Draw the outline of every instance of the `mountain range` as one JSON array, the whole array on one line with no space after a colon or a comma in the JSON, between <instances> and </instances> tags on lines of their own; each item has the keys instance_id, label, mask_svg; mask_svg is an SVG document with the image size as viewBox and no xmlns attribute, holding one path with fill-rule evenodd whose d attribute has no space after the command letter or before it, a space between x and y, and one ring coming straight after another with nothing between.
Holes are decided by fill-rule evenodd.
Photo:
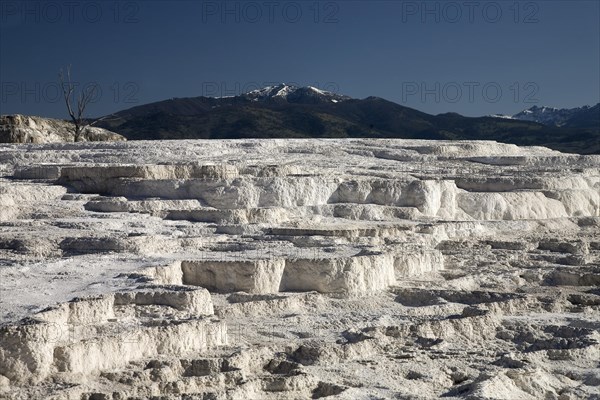
<instances>
[{"instance_id":1,"label":"mountain range","mask_svg":"<svg viewBox=\"0 0 600 400\"><path fill-rule=\"evenodd\" d=\"M597 105L592 107L588 106L569 108L542 107L534 106L511 116L503 115L492 115L496 117L536 122L550 126L577 128L586 127L598 127L600 124L600 102Z\"/></svg>"},{"instance_id":2,"label":"mountain range","mask_svg":"<svg viewBox=\"0 0 600 400\"><path fill-rule=\"evenodd\" d=\"M96 125L118 133L131 140L178 139L290 138L356 138L360 137L389 138L493 140L521 145L541 145L567 152L600 154L600 124L598 120L599 105L580 109L577 118L572 117L555 124L542 123L535 119L524 119L531 114L524 112L523 117L467 117L454 113L432 115L377 97L357 99L311 87L299 87L282 84L267 87L236 96L215 98L209 97L176 98L134 107L102 118ZM533 116L543 114L547 112L533 107L529 110Z\"/></svg>"}]
</instances>

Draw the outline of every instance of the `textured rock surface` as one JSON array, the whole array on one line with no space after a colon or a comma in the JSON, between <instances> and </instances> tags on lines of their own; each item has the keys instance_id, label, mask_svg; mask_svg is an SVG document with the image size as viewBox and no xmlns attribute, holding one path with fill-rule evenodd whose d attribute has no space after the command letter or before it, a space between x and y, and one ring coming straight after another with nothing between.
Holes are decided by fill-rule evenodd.
<instances>
[{"instance_id":1,"label":"textured rock surface","mask_svg":"<svg viewBox=\"0 0 600 400\"><path fill-rule=\"evenodd\" d=\"M0 143L47 143L74 142L73 123L61 120L30 116L16 114L14 115L5 115L0 117ZM83 129L80 141L122 141L126 140L123 136L105 129L96 127L87 127Z\"/></svg>"},{"instance_id":2,"label":"textured rock surface","mask_svg":"<svg viewBox=\"0 0 600 400\"><path fill-rule=\"evenodd\" d=\"M567 155L539 147L524 148L491 142L451 142L404 140L242 140L234 141L202 141L0 145L0 399L304 399L308 398L367 399L569 399L600 398L600 157Z\"/></svg>"}]
</instances>

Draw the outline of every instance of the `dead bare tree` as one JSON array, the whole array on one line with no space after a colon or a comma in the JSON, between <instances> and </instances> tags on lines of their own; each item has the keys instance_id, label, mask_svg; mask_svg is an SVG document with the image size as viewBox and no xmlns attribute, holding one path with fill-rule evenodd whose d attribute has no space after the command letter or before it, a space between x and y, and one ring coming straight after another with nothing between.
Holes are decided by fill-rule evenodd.
<instances>
[{"instance_id":1,"label":"dead bare tree","mask_svg":"<svg viewBox=\"0 0 600 400\"><path fill-rule=\"evenodd\" d=\"M66 70L66 77L61 67L59 73L59 77L64 97L68 112L74 125L74 141L81 141L81 135L85 127L91 125L91 123L86 123L84 117L84 113L87 106L94 98L98 88L96 84L87 85L81 89L81 92L77 95L77 99L75 99L76 84L71 81L71 76L70 72L71 66L69 65ZM74 104L76 101L76 109L74 109Z\"/></svg>"}]
</instances>

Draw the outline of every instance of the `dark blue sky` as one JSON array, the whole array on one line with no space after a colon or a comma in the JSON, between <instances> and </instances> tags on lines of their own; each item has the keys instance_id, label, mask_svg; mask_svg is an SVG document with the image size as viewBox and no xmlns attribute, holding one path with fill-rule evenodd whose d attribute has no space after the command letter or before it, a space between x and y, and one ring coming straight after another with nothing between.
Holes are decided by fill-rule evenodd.
<instances>
[{"instance_id":1,"label":"dark blue sky","mask_svg":"<svg viewBox=\"0 0 600 400\"><path fill-rule=\"evenodd\" d=\"M97 82L102 92L90 107L88 116L98 116L140 104L176 97L232 95L274 82L283 82L315 86L359 98L374 95L430 113L455 112L471 116L499 113L512 114L536 104L560 107L573 107L600 102L600 6L598 1L291 1L60 1L18 1L0 0L0 48L1 114L18 113L67 118L56 82L59 68L71 63L74 80L86 84Z\"/></svg>"}]
</instances>

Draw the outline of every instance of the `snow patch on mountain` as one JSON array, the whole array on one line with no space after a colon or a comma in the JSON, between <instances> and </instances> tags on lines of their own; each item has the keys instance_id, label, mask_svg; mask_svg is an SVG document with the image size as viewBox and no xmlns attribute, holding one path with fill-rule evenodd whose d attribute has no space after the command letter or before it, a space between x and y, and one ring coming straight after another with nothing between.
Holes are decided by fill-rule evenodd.
<instances>
[{"instance_id":1,"label":"snow patch on mountain","mask_svg":"<svg viewBox=\"0 0 600 400\"><path fill-rule=\"evenodd\" d=\"M492 114L494 115L489 115L489 117L497 118L508 119L516 119L512 116L508 115L496 114Z\"/></svg>"},{"instance_id":2,"label":"snow patch on mountain","mask_svg":"<svg viewBox=\"0 0 600 400\"><path fill-rule=\"evenodd\" d=\"M285 101L293 103L319 103L328 102L337 103L351 98L328 91L317 88L313 86L300 87L293 85L288 85L284 83L274 86L267 86L263 88L250 91L239 96L254 101Z\"/></svg>"}]
</instances>

